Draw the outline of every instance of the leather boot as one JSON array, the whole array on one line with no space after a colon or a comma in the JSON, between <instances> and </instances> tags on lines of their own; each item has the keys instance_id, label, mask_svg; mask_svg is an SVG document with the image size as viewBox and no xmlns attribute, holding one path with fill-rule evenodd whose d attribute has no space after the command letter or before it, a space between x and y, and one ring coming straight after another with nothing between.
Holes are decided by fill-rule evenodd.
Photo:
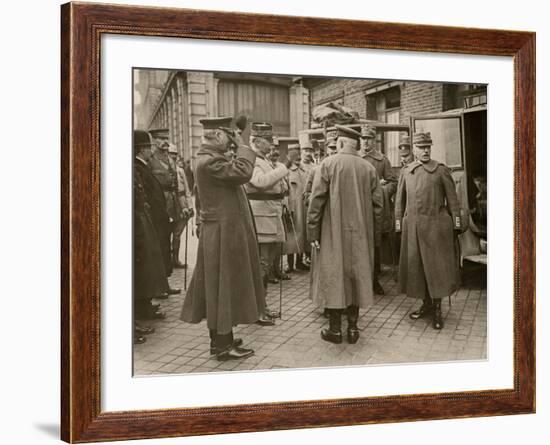
<instances>
[{"instance_id":1,"label":"leather boot","mask_svg":"<svg viewBox=\"0 0 550 445\"><path fill-rule=\"evenodd\" d=\"M443 328L444 324L442 319L441 306L441 300L439 297L438 299L434 299L433 304L433 313L432 326L434 329L439 330Z\"/></svg>"},{"instance_id":2,"label":"leather boot","mask_svg":"<svg viewBox=\"0 0 550 445\"><path fill-rule=\"evenodd\" d=\"M358 341L359 335L359 330L357 324L359 313L359 307L352 305L347 307L347 313L348 324L347 333L347 340L349 344L354 344Z\"/></svg>"},{"instance_id":3,"label":"leather boot","mask_svg":"<svg viewBox=\"0 0 550 445\"><path fill-rule=\"evenodd\" d=\"M422 306L417 310L409 314L409 317L414 320L425 317L425 316L430 315L433 311L433 305L430 297L425 297L423 301Z\"/></svg>"},{"instance_id":4,"label":"leather boot","mask_svg":"<svg viewBox=\"0 0 550 445\"><path fill-rule=\"evenodd\" d=\"M329 313L329 329L323 329L321 332L321 338L326 341L338 344L342 343L341 320L341 309L328 309Z\"/></svg>"}]
</instances>

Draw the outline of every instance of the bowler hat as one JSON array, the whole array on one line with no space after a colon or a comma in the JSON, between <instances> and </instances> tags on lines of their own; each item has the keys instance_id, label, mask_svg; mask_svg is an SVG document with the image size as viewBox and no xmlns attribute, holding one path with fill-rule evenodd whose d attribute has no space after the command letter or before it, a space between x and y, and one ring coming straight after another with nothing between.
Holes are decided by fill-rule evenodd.
<instances>
[{"instance_id":1,"label":"bowler hat","mask_svg":"<svg viewBox=\"0 0 550 445\"><path fill-rule=\"evenodd\" d=\"M149 132L142 130L134 130L133 135L133 144L135 148L141 147L152 146L153 142L153 141Z\"/></svg>"}]
</instances>

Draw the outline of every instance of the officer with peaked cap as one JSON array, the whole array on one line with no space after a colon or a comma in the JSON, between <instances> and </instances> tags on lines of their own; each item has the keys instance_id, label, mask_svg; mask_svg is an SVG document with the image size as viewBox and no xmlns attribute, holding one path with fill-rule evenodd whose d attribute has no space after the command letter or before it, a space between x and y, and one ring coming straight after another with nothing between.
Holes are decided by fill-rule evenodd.
<instances>
[{"instance_id":1,"label":"officer with peaked cap","mask_svg":"<svg viewBox=\"0 0 550 445\"><path fill-rule=\"evenodd\" d=\"M164 194L160 185L149 169L147 162L151 156L154 143L149 133L145 131L135 130L133 142L134 146L133 180L134 218L134 302L135 319L165 319L165 314L152 304L151 299L166 292L168 286L158 234L167 229L168 223ZM145 341L143 335L153 332L150 328L141 327L136 322L135 329L134 343L141 343Z\"/></svg>"},{"instance_id":2,"label":"officer with peaked cap","mask_svg":"<svg viewBox=\"0 0 550 445\"><path fill-rule=\"evenodd\" d=\"M203 127L202 145L196 155L195 174L197 193L197 207L199 240L196 265L181 311L181 320L191 323L197 323L206 318L211 341L209 350L220 361L246 358L253 354L254 350L242 348L242 339L233 339L233 326L254 323L264 311L265 299L254 223L249 204L242 186L251 179L256 156L255 152L243 144L239 135L230 128L232 118L210 118L200 120ZM230 161L223 155L233 145L237 146L234 160Z\"/></svg>"},{"instance_id":3,"label":"officer with peaked cap","mask_svg":"<svg viewBox=\"0 0 550 445\"><path fill-rule=\"evenodd\" d=\"M383 215L381 231L382 233L382 241L387 241L393 230L393 206L392 199L395 193L397 186L397 178L387 157L382 153L376 149L376 131L374 127L364 124L361 128L361 141L363 158L374 166L378 174L383 195L384 201ZM381 270L381 262L380 255L381 246L376 246L375 251L374 288L376 294L384 295L384 290L379 281L379 277ZM389 242L390 248L393 243Z\"/></svg>"},{"instance_id":4,"label":"officer with peaked cap","mask_svg":"<svg viewBox=\"0 0 550 445\"><path fill-rule=\"evenodd\" d=\"M271 124L264 122L256 122L251 124L250 142L253 149L257 155L252 176L245 186L246 191L254 218L257 232L264 287L267 295L270 268L277 254L281 252L282 244L285 240L285 232L282 218L283 210L283 201L286 191L284 180L288 175L288 170L284 164L279 163L275 166L268 160L273 144L273 134ZM258 320L258 324L265 325L274 325L273 319L279 316L278 312L266 308L264 316Z\"/></svg>"},{"instance_id":5,"label":"officer with peaked cap","mask_svg":"<svg viewBox=\"0 0 550 445\"><path fill-rule=\"evenodd\" d=\"M358 156L360 133L350 128L337 125L338 133L337 145L339 149L338 153L323 160L314 176L313 185L307 216L308 238L312 243L312 249L315 253L312 270L310 296L318 306L327 309L329 316L329 328L321 331L322 339L329 342L342 343L341 320L342 310L346 309L348 322L347 341L352 344L357 342L359 335L357 323L360 308L366 309L372 305L374 297L373 286L374 248L376 240L380 235L379 231L382 208L382 199L378 176L374 167Z\"/></svg>"},{"instance_id":6,"label":"officer with peaked cap","mask_svg":"<svg viewBox=\"0 0 550 445\"><path fill-rule=\"evenodd\" d=\"M420 308L410 314L410 318L415 319L431 316L433 329L441 329L443 325L441 309L441 299L453 293L458 287L458 268L453 231L461 231L460 210L454 181L449 170L444 164L431 159L432 140L430 133L414 133L413 138L414 152L416 160L404 167L397 189L395 207L396 231L402 231L399 277L400 290L411 297L420 298L424 301Z\"/></svg>"}]
</instances>

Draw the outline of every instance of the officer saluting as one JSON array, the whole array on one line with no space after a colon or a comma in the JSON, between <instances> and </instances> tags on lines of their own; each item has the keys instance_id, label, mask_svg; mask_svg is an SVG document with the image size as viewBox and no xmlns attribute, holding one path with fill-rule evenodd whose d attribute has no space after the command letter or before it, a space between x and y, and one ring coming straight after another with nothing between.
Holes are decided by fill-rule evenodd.
<instances>
[{"instance_id":1,"label":"officer saluting","mask_svg":"<svg viewBox=\"0 0 550 445\"><path fill-rule=\"evenodd\" d=\"M395 206L396 232L402 231L399 277L401 291L409 296L423 299L423 305L409 316L415 320L432 314L432 324L434 329L441 329L443 325L441 310L441 298L453 293L458 288L458 266L456 256L453 230L461 231L460 211L454 181L448 168L443 164L431 159L431 151L432 141L430 133L416 133L413 137L414 152L416 160L404 167L399 181Z\"/></svg>"},{"instance_id":2,"label":"officer saluting","mask_svg":"<svg viewBox=\"0 0 550 445\"><path fill-rule=\"evenodd\" d=\"M191 323L197 323L206 318L211 340L210 351L221 361L244 358L253 354L253 350L241 348L242 339L233 339L232 329L235 325L254 323L264 311L264 292L254 225L248 202L242 186L252 178L256 154L239 139L229 127L232 118L212 118L200 120L204 130L202 148L197 152L195 178L200 206L198 210L200 232L196 266L182 307L181 320ZM234 160L230 161L224 154L232 144L238 145Z\"/></svg>"}]
</instances>

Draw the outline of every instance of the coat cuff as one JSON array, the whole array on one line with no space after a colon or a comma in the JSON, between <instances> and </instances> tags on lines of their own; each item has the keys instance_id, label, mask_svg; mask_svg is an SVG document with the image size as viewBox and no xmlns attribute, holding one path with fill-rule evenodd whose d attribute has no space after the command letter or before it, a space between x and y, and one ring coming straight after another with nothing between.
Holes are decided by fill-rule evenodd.
<instances>
[{"instance_id":1,"label":"coat cuff","mask_svg":"<svg viewBox=\"0 0 550 445\"><path fill-rule=\"evenodd\" d=\"M308 227L307 232L307 239L310 243L315 241L319 241L320 239L320 229L317 227L312 228Z\"/></svg>"},{"instance_id":2,"label":"coat cuff","mask_svg":"<svg viewBox=\"0 0 550 445\"><path fill-rule=\"evenodd\" d=\"M255 152L250 148L249 147L244 145L240 145L237 150L236 155L237 158L243 158L247 160L253 164L254 165L255 164L256 156L257 156Z\"/></svg>"}]
</instances>

